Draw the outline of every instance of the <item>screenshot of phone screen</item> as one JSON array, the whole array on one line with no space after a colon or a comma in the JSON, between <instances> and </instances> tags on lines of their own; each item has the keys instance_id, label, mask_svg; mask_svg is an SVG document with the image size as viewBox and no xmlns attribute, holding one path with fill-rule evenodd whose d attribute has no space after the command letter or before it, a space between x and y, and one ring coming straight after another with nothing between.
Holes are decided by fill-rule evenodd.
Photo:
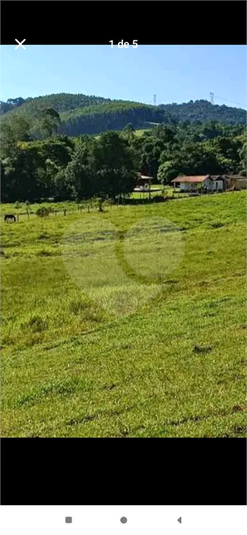
<instances>
[{"instance_id":1,"label":"screenshot of phone screen","mask_svg":"<svg viewBox=\"0 0 247 535\"><path fill-rule=\"evenodd\" d=\"M1 1L1 93L0 97L1 169L1 483L0 532L4 535L99 535L209 535L246 533L246 149L247 80L246 75L246 2L240 1L17 1Z\"/></svg>"}]
</instances>

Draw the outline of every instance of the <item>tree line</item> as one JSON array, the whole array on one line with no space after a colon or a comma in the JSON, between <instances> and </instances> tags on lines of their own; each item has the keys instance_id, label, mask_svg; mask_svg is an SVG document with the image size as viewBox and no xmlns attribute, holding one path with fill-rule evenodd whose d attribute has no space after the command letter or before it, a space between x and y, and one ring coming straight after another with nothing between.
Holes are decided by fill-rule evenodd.
<instances>
[{"instance_id":1,"label":"tree line","mask_svg":"<svg viewBox=\"0 0 247 535\"><path fill-rule=\"evenodd\" d=\"M40 111L38 118L40 131L44 139L33 139L30 124L27 118L13 113L8 122L2 126L1 139L2 202L31 201L52 197L56 200L87 199L95 196L112 199L132 192L140 172L152 176L154 180L164 184L170 184L172 179L181 174L195 175L206 174L246 174L246 128L242 125L223 124L216 121L202 122L198 120L193 123L187 120L178 124L162 123L138 136L132 123L128 123L121 131L106 131L99 136L81 135L73 138L59 132L61 121L60 115L52 108L47 108Z\"/></svg>"}]
</instances>

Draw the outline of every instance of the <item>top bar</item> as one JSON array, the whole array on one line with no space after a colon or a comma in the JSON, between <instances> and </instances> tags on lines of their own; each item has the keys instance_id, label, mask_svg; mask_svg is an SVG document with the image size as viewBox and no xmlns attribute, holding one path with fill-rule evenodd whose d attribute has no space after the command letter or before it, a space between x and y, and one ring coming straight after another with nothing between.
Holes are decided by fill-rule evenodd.
<instances>
[{"instance_id":1,"label":"top bar","mask_svg":"<svg viewBox=\"0 0 247 535\"><path fill-rule=\"evenodd\" d=\"M135 1L130 2L122 1L64 1L60 2L54 1L47 2L39 1L10 1L2 0L1 5L1 45L15 45L15 39L26 38L26 45L55 45L104 44L109 45L109 41L113 40L114 45L123 39L131 43L136 39L139 45L180 44L246 44L246 1L240 1L193 1L146 1L142 3Z\"/></svg>"}]
</instances>

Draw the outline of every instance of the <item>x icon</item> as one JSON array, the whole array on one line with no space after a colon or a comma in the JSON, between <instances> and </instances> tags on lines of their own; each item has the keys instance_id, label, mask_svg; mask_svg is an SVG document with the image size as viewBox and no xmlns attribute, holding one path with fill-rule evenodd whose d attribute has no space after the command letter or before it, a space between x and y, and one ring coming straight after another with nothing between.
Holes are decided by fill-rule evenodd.
<instances>
[{"instance_id":1,"label":"x icon","mask_svg":"<svg viewBox=\"0 0 247 535\"><path fill-rule=\"evenodd\" d=\"M18 49L20 45L25 51L25 46L24 48L23 43L27 40L25 39L21 42L19 42L16 38L15 40L18 44L18 46L14 48L17 49Z\"/></svg>"}]
</instances>

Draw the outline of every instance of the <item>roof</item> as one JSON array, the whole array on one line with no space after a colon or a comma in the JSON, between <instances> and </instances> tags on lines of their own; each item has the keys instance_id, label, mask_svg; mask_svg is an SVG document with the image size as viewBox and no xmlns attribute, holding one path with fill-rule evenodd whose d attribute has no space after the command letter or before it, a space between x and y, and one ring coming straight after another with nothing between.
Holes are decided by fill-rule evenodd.
<instances>
[{"instance_id":1,"label":"roof","mask_svg":"<svg viewBox=\"0 0 247 535\"><path fill-rule=\"evenodd\" d=\"M141 193L149 192L153 192L162 191L162 188L150 188L152 189L141 187L137 187L133 189L135 190L133 191L138 192L143 192Z\"/></svg>"},{"instance_id":2,"label":"roof","mask_svg":"<svg viewBox=\"0 0 247 535\"><path fill-rule=\"evenodd\" d=\"M211 180L215 181L216 180L225 180L222 176L218 175L202 175L197 176L185 176L177 177L173 180L171 181L174 183L201 183L208 179Z\"/></svg>"},{"instance_id":3,"label":"roof","mask_svg":"<svg viewBox=\"0 0 247 535\"><path fill-rule=\"evenodd\" d=\"M209 178L210 178L209 175L205 175L201 176L183 176L175 178L175 179L171 181L175 183L177 182L180 183L199 183L204 181Z\"/></svg>"}]
</instances>

